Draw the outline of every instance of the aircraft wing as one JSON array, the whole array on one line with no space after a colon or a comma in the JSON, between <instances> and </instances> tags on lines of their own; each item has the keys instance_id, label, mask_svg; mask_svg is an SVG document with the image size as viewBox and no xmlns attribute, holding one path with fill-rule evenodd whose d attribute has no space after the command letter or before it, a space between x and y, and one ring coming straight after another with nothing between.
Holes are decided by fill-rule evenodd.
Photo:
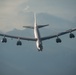
<instances>
[{"instance_id":1,"label":"aircraft wing","mask_svg":"<svg viewBox=\"0 0 76 75\"><path fill-rule=\"evenodd\" d=\"M62 35L70 33L74 31L76 31L76 28L72 29L70 29L66 31L59 33L55 35L48 36L44 37L41 38L42 41L45 40L54 38Z\"/></svg>"},{"instance_id":2,"label":"aircraft wing","mask_svg":"<svg viewBox=\"0 0 76 75\"><path fill-rule=\"evenodd\" d=\"M0 36L2 36L10 38L18 39L31 41L36 41L38 39L34 38L30 38L24 37L14 36L5 34L1 34L0 32Z\"/></svg>"}]
</instances>

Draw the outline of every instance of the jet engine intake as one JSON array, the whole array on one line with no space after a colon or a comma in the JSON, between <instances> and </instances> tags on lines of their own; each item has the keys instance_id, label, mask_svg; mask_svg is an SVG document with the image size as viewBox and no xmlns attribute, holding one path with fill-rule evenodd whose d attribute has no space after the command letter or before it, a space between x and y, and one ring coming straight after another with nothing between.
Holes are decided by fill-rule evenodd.
<instances>
[{"instance_id":1,"label":"jet engine intake","mask_svg":"<svg viewBox=\"0 0 76 75\"><path fill-rule=\"evenodd\" d=\"M70 33L69 37L71 38L75 38L75 35L72 33Z\"/></svg>"},{"instance_id":2,"label":"jet engine intake","mask_svg":"<svg viewBox=\"0 0 76 75\"><path fill-rule=\"evenodd\" d=\"M16 45L19 46L23 45L21 44L23 43L19 40L18 40Z\"/></svg>"},{"instance_id":3,"label":"jet engine intake","mask_svg":"<svg viewBox=\"0 0 76 75\"><path fill-rule=\"evenodd\" d=\"M62 42L60 38L57 37L56 42L57 43L61 43Z\"/></svg>"},{"instance_id":4,"label":"jet engine intake","mask_svg":"<svg viewBox=\"0 0 76 75\"><path fill-rule=\"evenodd\" d=\"M4 37L5 38L2 38L1 42L4 43L8 42L6 41L8 40Z\"/></svg>"}]
</instances>

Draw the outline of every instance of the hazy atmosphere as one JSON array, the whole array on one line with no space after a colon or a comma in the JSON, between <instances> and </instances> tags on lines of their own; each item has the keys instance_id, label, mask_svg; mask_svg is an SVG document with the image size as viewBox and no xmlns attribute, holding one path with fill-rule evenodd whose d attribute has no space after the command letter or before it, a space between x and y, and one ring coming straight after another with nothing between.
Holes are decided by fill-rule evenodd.
<instances>
[{"instance_id":1,"label":"hazy atmosphere","mask_svg":"<svg viewBox=\"0 0 76 75\"><path fill-rule=\"evenodd\" d=\"M37 48L36 47L35 42L29 41L22 41L22 45L23 44L21 47L17 46L16 47L17 39L9 39L8 37L8 42L5 44L4 44L0 42L0 75L76 75L76 38L72 39L69 38L69 34L67 34L59 37L62 39L62 43L61 44L57 44L56 42L56 38L45 41L43 41L43 46L44 48L42 52L38 52ZM28 29L24 29L23 26L30 25L28 26L34 25L34 14L32 13L36 13L37 23L38 24L49 24L49 26L45 28L40 29L41 37L44 36L56 34L59 32L67 30L71 28L76 28L76 0L0 0L0 33L4 33L19 36L30 37L34 37L33 30ZM76 36L76 32L72 32L75 34ZM2 39L1 35L0 38L1 39Z\"/></svg>"}]
</instances>

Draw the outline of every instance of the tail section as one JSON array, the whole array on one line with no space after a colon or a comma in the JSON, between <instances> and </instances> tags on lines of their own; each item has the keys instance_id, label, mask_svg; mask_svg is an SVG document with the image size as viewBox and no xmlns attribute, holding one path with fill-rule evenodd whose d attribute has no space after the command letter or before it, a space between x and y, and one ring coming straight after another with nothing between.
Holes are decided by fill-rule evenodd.
<instances>
[{"instance_id":1,"label":"tail section","mask_svg":"<svg viewBox=\"0 0 76 75\"><path fill-rule=\"evenodd\" d=\"M37 26L38 28L42 28L46 26L49 26L49 24L45 24L47 25L39 25ZM32 26L24 26L22 27L27 28L34 29L34 27Z\"/></svg>"},{"instance_id":2,"label":"tail section","mask_svg":"<svg viewBox=\"0 0 76 75\"><path fill-rule=\"evenodd\" d=\"M37 25L36 17L36 13L34 13L34 26L22 26L25 28L35 29L33 28L37 26L38 28L42 28L46 26L49 26L49 24L43 25Z\"/></svg>"},{"instance_id":3,"label":"tail section","mask_svg":"<svg viewBox=\"0 0 76 75\"><path fill-rule=\"evenodd\" d=\"M34 12L34 26L22 26L25 28L35 29L34 28L35 25L36 27L36 14Z\"/></svg>"}]
</instances>

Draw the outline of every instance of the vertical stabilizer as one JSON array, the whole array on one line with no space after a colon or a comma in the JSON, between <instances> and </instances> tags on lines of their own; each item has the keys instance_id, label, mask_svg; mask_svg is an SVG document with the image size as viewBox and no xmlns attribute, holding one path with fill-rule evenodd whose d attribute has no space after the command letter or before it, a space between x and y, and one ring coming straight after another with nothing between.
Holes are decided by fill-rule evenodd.
<instances>
[{"instance_id":1,"label":"vertical stabilizer","mask_svg":"<svg viewBox=\"0 0 76 75\"><path fill-rule=\"evenodd\" d=\"M36 13L34 13L34 25L35 27L37 23L36 22Z\"/></svg>"}]
</instances>

